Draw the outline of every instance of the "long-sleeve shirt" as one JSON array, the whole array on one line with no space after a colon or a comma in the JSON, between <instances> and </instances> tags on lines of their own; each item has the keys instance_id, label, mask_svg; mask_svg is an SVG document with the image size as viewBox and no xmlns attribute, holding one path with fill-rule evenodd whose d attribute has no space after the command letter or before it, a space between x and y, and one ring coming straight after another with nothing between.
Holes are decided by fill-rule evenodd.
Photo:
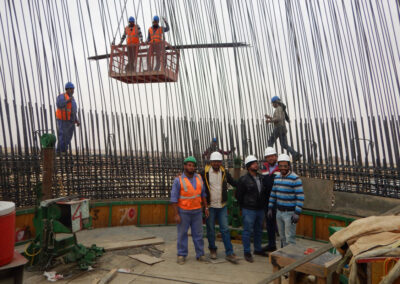
<instances>
[{"instance_id":1,"label":"long-sleeve shirt","mask_svg":"<svg viewBox=\"0 0 400 284\"><path fill-rule=\"evenodd\" d=\"M160 26L154 27L155 26L150 27L152 28L156 31L159 28L161 28L163 33L168 32L170 29L168 22L164 21L165 25L165 27ZM151 36L149 31L148 33L147 42L150 42L151 40Z\"/></svg>"},{"instance_id":2,"label":"long-sleeve shirt","mask_svg":"<svg viewBox=\"0 0 400 284\"><path fill-rule=\"evenodd\" d=\"M274 180L274 184L272 190L269 200L268 208L273 208L275 207L279 210L293 210L297 214L301 213L304 201L304 195L302 182L298 175L292 172L291 172L285 176L282 176L281 173L277 173Z\"/></svg>"},{"instance_id":3,"label":"long-sleeve shirt","mask_svg":"<svg viewBox=\"0 0 400 284\"><path fill-rule=\"evenodd\" d=\"M273 124L274 122L274 127L284 126L285 128L285 113L282 107L282 106L279 105L275 110L272 119Z\"/></svg>"},{"instance_id":4,"label":"long-sleeve shirt","mask_svg":"<svg viewBox=\"0 0 400 284\"><path fill-rule=\"evenodd\" d=\"M72 109L71 112L71 116L70 121L74 122L78 121L77 116L77 106L76 102L72 96L71 100L71 105ZM65 99L65 94L61 94L57 97L56 104L57 108L62 109L66 108L67 104L66 100Z\"/></svg>"},{"instance_id":5,"label":"long-sleeve shirt","mask_svg":"<svg viewBox=\"0 0 400 284\"><path fill-rule=\"evenodd\" d=\"M138 34L140 42L141 41L143 41L143 37L140 26L138 25L134 25L133 27L127 26L130 28L135 28L136 26ZM127 36L124 28L124 33L122 37L121 38L121 43L125 40Z\"/></svg>"}]
</instances>

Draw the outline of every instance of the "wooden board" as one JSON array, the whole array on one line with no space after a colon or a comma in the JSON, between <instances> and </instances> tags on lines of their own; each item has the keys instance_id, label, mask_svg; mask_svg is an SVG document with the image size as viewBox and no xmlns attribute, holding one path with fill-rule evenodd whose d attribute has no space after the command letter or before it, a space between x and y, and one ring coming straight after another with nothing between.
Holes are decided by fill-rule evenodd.
<instances>
[{"instance_id":1,"label":"wooden board","mask_svg":"<svg viewBox=\"0 0 400 284\"><path fill-rule=\"evenodd\" d=\"M174 207L172 205L168 205L168 224L176 224L175 219L175 214Z\"/></svg>"},{"instance_id":2,"label":"wooden board","mask_svg":"<svg viewBox=\"0 0 400 284\"><path fill-rule=\"evenodd\" d=\"M164 259L159 258L152 256L151 256L144 254L137 254L133 255L129 255L129 257L144 263L147 264L152 265L156 263L158 263L164 261Z\"/></svg>"},{"instance_id":3,"label":"wooden board","mask_svg":"<svg viewBox=\"0 0 400 284\"><path fill-rule=\"evenodd\" d=\"M112 209L112 223L111 221L112 226L121 226L136 225L138 221L137 219L138 215L138 205L120 205L116 206L113 206Z\"/></svg>"},{"instance_id":4,"label":"wooden board","mask_svg":"<svg viewBox=\"0 0 400 284\"><path fill-rule=\"evenodd\" d=\"M122 249L131 248L149 245L163 244L164 242L165 241L161 238L151 238L151 239L132 241L114 242L106 243L102 244L102 245L106 251L109 251Z\"/></svg>"},{"instance_id":5,"label":"wooden board","mask_svg":"<svg viewBox=\"0 0 400 284\"><path fill-rule=\"evenodd\" d=\"M15 228L15 233L16 241L18 242L30 239L34 237L35 235L35 229L33 223L34 214L25 214L17 216L16 215Z\"/></svg>"},{"instance_id":6,"label":"wooden board","mask_svg":"<svg viewBox=\"0 0 400 284\"><path fill-rule=\"evenodd\" d=\"M90 209L90 215L92 218L92 224L93 228L100 228L107 227L108 225L109 207L103 206L105 207L95 207Z\"/></svg>"},{"instance_id":7,"label":"wooden board","mask_svg":"<svg viewBox=\"0 0 400 284\"><path fill-rule=\"evenodd\" d=\"M143 225L161 225L165 224L165 205L159 204L155 205L142 205L141 208L141 213L140 224Z\"/></svg>"},{"instance_id":8,"label":"wooden board","mask_svg":"<svg viewBox=\"0 0 400 284\"><path fill-rule=\"evenodd\" d=\"M312 238L313 234L313 216L307 215L300 215L300 218L298 223L296 227L296 235L303 236L308 238Z\"/></svg>"}]
</instances>

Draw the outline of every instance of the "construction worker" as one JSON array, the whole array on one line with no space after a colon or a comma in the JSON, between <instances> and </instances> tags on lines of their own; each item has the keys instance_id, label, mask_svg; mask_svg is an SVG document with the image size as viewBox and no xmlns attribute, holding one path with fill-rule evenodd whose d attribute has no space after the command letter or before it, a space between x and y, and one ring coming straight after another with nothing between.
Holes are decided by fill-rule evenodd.
<instances>
[{"instance_id":1,"label":"construction worker","mask_svg":"<svg viewBox=\"0 0 400 284\"><path fill-rule=\"evenodd\" d=\"M153 17L153 22L151 27L149 28L148 33L147 43L151 43L150 44L149 50L147 58L148 71L153 71L152 64L152 54L155 54L156 64L154 70L158 71L160 68L160 61L163 56L163 65L165 65L166 60L165 56L164 33L168 32L170 28L168 23L165 18L163 18L164 24L165 22L165 27L159 26L159 18L157 15Z\"/></svg>"},{"instance_id":2,"label":"construction worker","mask_svg":"<svg viewBox=\"0 0 400 284\"><path fill-rule=\"evenodd\" d=\"M128 59L128 63L126 66L126 72L136 72L137 55L138 53L139 47L139 43L143 42L142 32L141 31L140 26L135 24L135 18L131 16L128 20L129 22L128 26L125 27L124 33L119 44L121 46L124 40L127 38L127 47Z\"/></svg>"},{"instance_id":3,"label":"construction worker","mask_svg":"<svg viewBox=\"0 0 400 284\"><path fill-rule=\"evenodd\" d=\"M242 218L243 225L242 240L244 251L244 256L247 262L254 262L251 252L250 243L251 236L253 233L254 245L254 255L267 256L269 255L262 249L261 245L262 241L262 231L265 212L264 211L267 201L266 196L267 192L263 182L263 176L258 173L259 165L256 157L252 155L246 157L245 163L248 173L239 179L236 192L236 197L242 210Z\"/></svg>"},{"instance_id":4,"label":"construction worker","mask_svg":"<svg viewBox=\"0 0 400 284\"><path fill-rule=\"evenodd\" d=\"M232 150L228 151L221 150L218 145L218 142L216 137L213 137L209 147L205 150L202 156L203 158L204 159L208 161L210 160L210 154L214 152L218 152L224 155L228 155L232 153L235 149L234 147Z\"/></svg>"},{"instance_id":5,"label":"construction worker","mask_svg":"<svg viewBox=\"0 0 400 284\"><path fill-rule=\"evenodd\" d=\"M278 167L280 172L276 174L271 194L269 200L268 218L273 218L273 208L277 209L276 217L277 221L278 229L281 241L281 247L287 246L289 244L295 244L296 229L296 225L299 219L302 209L304 201L304 196L302 182L298 175L291 171L291 166L290 157L286 154L280 154L278 157Z\"/></svg>"},{"instance_id":6,"label":"construction worker","mask_svg":"<svg viewBox=\"0 0 400 284\"><path fill-rule=\"evenodd\" d=\"M263 182L267 192L267 202L269 199L273 185L275 176L279 171L277 160L278 157L275 149L271 147L267 147L264 153L265 161L261 170L262 174L264 175ZM266 223L268 238L268 245L262 249L265 251L271 252L276 250L276 234L277 230L276 215L276 208L273 208L273 213L272 218L268 218L268 201L267 203L265 207Z\"/></svg>"},{"instance_id":7,"label":"construction worker","mask_svg":"<svg viewBox=\"0 0 400 284\"><path fill-rule=\"evenodd\" d=\"M61 94L57 97L56 104L57 107L56 114L58 133L58 144L56 150L59 153L66 153L71 142L75 129L75 123L79 128L80 123L77 117L77 105L73 96L75 88L72 82L67 82L65 85L65 93Z\"/></svg>"},{"instance_id":8,"label":"construction worker","mask_svg":"<svg viewBox=\"0 0 400 284\"><path fill-rule=\"evenodd\" d=\"M281 146L289 152L292 156L294 161L298 161L302 155L294 150L291 146L288 145L287 134L287 130L286 126L285 121L290 122L288 115L286 111L286 106L283 104L278 96L274 96L271 100L272 105L275 109L273 116L265 115L267 123L274 123L274 128L272 133L268 140L268 147L272 147L278 138L279 138Z\"/></svg>"},{"instance_id":9,"label":"construction worker","mask_svg":"<svg viewBox=\"0 0 400 284\"><path fill-rule=\"evenodd\" d=\"M207 234L211 259L217 259L217 248L215 244L215 220L218 219L219 228L225 248L226 260L237 265L238 261L234 252L230 237L230 233L228 223L228 214L226 204L228 196L228 183L233 186L236 186L237 182L232 177L228 171L222 166L223 155L218 152L211 153L210 161L211 165L206 165L204 171L202 171L201 175L205 184L205 189L207 197L207 203L209 210L209 216L206 220Z\"/></svg>"},{"instance_id":10,"label":"construction worker","mask_svg":"<svg viewBox=\"0 0 400 284\"><path fill-rule=\"evenodd\" d=\"M205 208L205 214L207 218L209 214L207 203L205 189L201 176L196 173L197 160L191 155L184 160L184 172L178 177L173 182L170 201L174 207L175 213L175 220L177 223L177 260L178 264L184 264L188 253L188 230L190 226L196 253L196 259L202 262L206 262L206 259L204 255L204 247L202 221L202 203Z\"/></svg>"}]
</instances>

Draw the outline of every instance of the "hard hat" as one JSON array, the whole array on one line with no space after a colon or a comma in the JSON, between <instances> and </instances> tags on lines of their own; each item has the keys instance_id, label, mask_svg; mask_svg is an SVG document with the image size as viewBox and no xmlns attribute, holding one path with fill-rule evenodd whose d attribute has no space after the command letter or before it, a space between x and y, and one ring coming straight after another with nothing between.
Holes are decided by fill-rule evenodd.
<instances>
[{"instance_id":1,"label":"hard hat","mask_svg":"<svg viewBox=\"0 0 400 284\"><path fill-rule=\"evenodd\" d=\"M215 136L212 140L213 142L217 142L217 138Z\"/></svg>"},{"instance_id":2,"label":"hard hat","mask_svg":"<svg viewBox=\"0 0 400 284\"><path fill-rule=\"evenodd\" d=\"M158 22L159 22L159 18L156 14L153 18L153 21Z\"/></svg>"},{"instance_id":3,"label":"hard hat","mask_svg":"<svg viewBox=\"0 0 400 284\"><path fill-rule=\"evenodd\" d=\"M245 160L245 166L247 167L249 163L251 163L258 160L257 159L254 155L250 155L246 157Z\"/></svg>"},{"instance_id":4,"label":"hard hat","mask_svg":"<svg viewBox=\"0 0 400 284\"><path fill-rule=\"evenodd\" d=\"M210 161L222 161L223 159L223 157L221 153L219 152L214 152L212 153L211 153L210 157Z\"/></svg>"},{"instance_id":5,"label":"hard hat","mask_svg":"<svg viewBox=\"0 0 400 284\"><path fill-rule=\"evenodd\" d=\"M197 160L194 158L196 157L190 156L188 157L184 160L184 164L188 163L189 162L193 162L196 166L197 164Z\"/></svg>"},{"instance_id":6,"label":"hard hat","mask_svg":"<svg viewBox=\"0 0 400 284\"><path fill-rule=\"evenodd\" d=\"M285 154L281 154L278 156L278 160L277 160L278 162L285 161L290 162L290 158L289 155Z\"/></svg>"},{"instance_id":7,"label":"hard hat","mask_svg":"<svg viewBox=\"0 0 400 284\"><path fill-rule=\"evenodd\" d=\"M276 155L277 153L275 149L276 148L271 147L267 147L265 150L265 152L264 157L272 155Z\"/></svg>"},{"instance_id":8,"label":"hard hat","mask_svg":"<svg viewBox=\"0 0 400 284\"><path fill-rule=\"evenodd\" d=\"M65 85L65 89L74 89L75 88L73 83L71 82L67 82Z\"/></svg>"},{"instance_id":9,"label":"hard hat","mask_svg":"<svg viewBox=\"0 0 400 284\"><path fill-rule=\"evenodd\" d=\"M131 22L135 22L135 18L131 16L131 18L130 16L128 21Z\"/></svg>"},{"instance_id":10,"label":"hard hat","mask_svg":"<svg viewBox=\"0 0 400 284\"><path fill-rule=\"evenodd\" d=\"M280 98L277 96L273 96L275 97L272 97L271 101L272 103L280 101Z\"/></svg>"}]
</instances>

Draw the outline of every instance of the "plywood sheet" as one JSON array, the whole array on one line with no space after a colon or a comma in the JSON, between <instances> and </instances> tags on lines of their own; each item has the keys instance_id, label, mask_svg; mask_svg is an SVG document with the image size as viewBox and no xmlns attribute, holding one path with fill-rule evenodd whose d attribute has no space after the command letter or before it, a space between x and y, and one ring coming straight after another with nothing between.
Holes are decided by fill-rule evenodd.
<instances>
[{"instance_id":1,"label":"plywood sheet","mask_svg":"<svg viewBox=\"0 0 400 284\"><path fill-rule=\"evenodd\" d=\"M112 226L121 226L136 225L138 221L137 222L138 212L138 205L120 205L116 206L112 206Z\"/></svg>"},{"instance_id":2,"label":"plywood sheet","mask_svg":"<svg viewBox=\"0 0 400 284\"><path fill-rule=\"evenodd\" d=\"M137 260L144 263L151 265L164 261L164 259L155 257L154 256L150 256L145 254L137 254L133 255L129 255L129 257Z\"/></svg>"},{"instance_id":3,"label":"plywood sheet","mask_svg":"<svg viewBox=\"0 0 400 284\"><path fill-rule=\"evenodd\" d=\"M117 250L122 249L138 247L142 246L151 245L163 244L164 240L161 238L154 238L150 239L132 241L125 241L115 242L103 243L102 247L107 251Z\"/></svg>"},{"instance_id":4,"label":"plywood sheet","mask_svg":"<svg viewBox=\"0 0 400 284\"><path fill-rule=\"evenodd\" d=\"M104 206L102 207L95 207L90 209L90 215L92 218L92 224L93 228L100 228L107 227L108 225L109 211L109 207Z\"/></svg>"},{"instance_id":5,"label":"plywood sheet","mask_svg":"<svg viewBox=\"0 0 400 284\"><path fill-rule=\"evenodd\" d=\"M165 205L161 204L157 204L155 205L141 205L141 211L140 224L143 225L158 225L165 224Z\"/></svg>"}]
</instances>

